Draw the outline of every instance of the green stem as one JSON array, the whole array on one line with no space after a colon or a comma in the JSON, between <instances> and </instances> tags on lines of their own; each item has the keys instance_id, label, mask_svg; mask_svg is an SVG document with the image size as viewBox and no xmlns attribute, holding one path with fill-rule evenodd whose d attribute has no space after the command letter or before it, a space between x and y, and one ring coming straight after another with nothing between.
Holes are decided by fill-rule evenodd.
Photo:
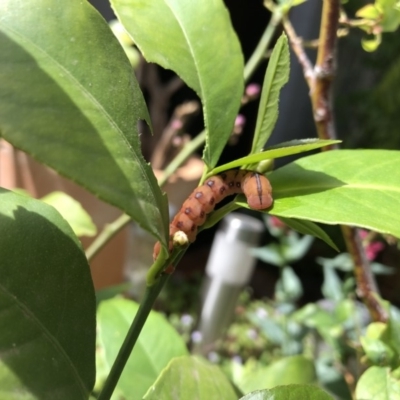
<instances>
[{"instance_id":1,"label":"green stem","mask_svg":"<svg viewBox=\"0 0 400 400\"><path fill-rule=\"evenodd\" d=\"M247 63L244 69L244 79L246 83L250 78L259 65L265 57L268 49L274 36L277 26L281 23L283 16L280 7L274 7L269 24L267 26L256 48Z\"/></svg>"},{"instance_id":2,"label":"green stem","mask_svg":"<svg viewBox=\"0 0 400 400\"><path fill-rule=\"evenodd\" d=\"M199 232L205 229L208 229L212 227L228 214L241 207L239 205L235 203L235 199L227 204L215 211L210 214L207 218L206 222L199 228Z\"/></svg>"},{"instance_id":3,"label":"green stem","mask_svg":"<svg viewBox=\"0 0 400 400\"><path fill-rule=\"evenodd\" d=\"M155 301L160 292L169 278L170 274L163 274L152 287L147 287L143 300L140 305L137 313L131 325L127 335L121 347L103 388L97 400L108 400L110 399L132 351Z\"/></svg>"},{"instance_id":4,"label":"green stem","mask_svg":"<svg viewBox=\"0 0 400 400\"><path fill-rule=\"evenodd\" d=\"M86 257L90 262L98 253L108 242L110 240L122 229L132 220L127 214L123 214L111 223L106 225L102 231L91 244L86 251Z\"/></svg>"}]
</instances>

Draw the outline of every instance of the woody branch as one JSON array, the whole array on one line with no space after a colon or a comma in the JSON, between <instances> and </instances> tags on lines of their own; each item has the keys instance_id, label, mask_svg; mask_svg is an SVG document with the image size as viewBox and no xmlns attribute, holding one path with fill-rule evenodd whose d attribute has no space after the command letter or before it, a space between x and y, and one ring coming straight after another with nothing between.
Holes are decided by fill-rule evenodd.
<instances>
[{"instance_id":1,"label":"woody branch","mask_svg":"<svg viewBox=\"0 0 400 400\"><path fill-rule=\"evenodd\" d=\"M303 69L304 76L309 86L314 120L319 138L324 139L336 139L336 132L334 120L332 101L332 84L336 70L336 54L337 34L340 10L340 0L323 0L322 15L316 64L313 68L304 48L301 38L297 36L288 18L284 18L283 22L284 28L288 36L293 50ZM348 226L342 226L342 231L348 251L353 259L358 296L362 299L368 308L373 321L386 321L388 317L375 295L378 291L376 283L372 273L370 265L365 253L359 233L356 228ZM333 150L339 146L328 146L322 150Z\"/></svg>"}]
</instances>

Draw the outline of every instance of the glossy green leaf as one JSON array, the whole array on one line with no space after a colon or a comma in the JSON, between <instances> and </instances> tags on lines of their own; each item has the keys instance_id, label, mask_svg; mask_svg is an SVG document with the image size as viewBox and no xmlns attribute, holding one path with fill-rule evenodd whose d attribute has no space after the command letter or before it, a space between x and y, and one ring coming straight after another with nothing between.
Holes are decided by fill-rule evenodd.
<instances>
[{"instance_id":1,"label":"glossy green leaf","mask_svg":"<svg viewBox=\"0 0 400 400\"><path fill-rule=\"evenodd\" d=\"M146 400L161 400L184 399L208 400L213 399L235 400L237 397L229 381L219 367L211 364L202 358L193 356L174 358L163 371L154 384L149 390L144 398Z\"/></svg>"},{"instance_id":2,"label":"glossy green leaf","mask_svg":"<svg viewBox=\"0 0 400 400\"><path fill-rule=\"evenodd\" d=\"M281 217L302 219L329 224L340 224L357 226L400 237L400 214L395 211L399 209L400 191L400 152L385 150L336 150L302 158L268 175L273 189L274 205L267 213ZM238 204L243 207L248 207L244 201L240 200Z\"/></svg>"},{"instance_id":3,"label":"glossy green leaf","mask_svg":"<svg viewBox=\"0 0 400 400\"><path fill-rule=\"evenodd\" d=\"M53 192L40 199L44 202L54 207L70 225L74 232L78 236L93 236L97 234L97 229L90 216L84 209L80 203L70 196L63 192Z\"/></svg>"},{"instance_id":4,"label":"glossy green leaf","mask_svg":"<svg viewBox=\"0 0 400 400\"><path fill-rule=\"evenodd\" d=\"M156 63L177 73L198 95L202 101L205 124L207 131L206 144L203 159L210 168L214 167L231 134L235 118L239 108L244 86L243 79L243 57L238 39L232 28L228 12L222 0L192 0L188 2L179 0L112 0L111 3L118 17L141 51L147 61Z\"/></svg>"},{"instance_id":5,"label":"glossy green leaf","mask_svg":"<svg viewBox=\"0 0 400 400\"><path fill-rule=\"evenodd\" d=\"M322 240L334 249L339 251L336 245L325 231L318 225L312 222L313 221L300 220L289 218L280 217L279 219L291 228L301 233L306 235L310 235L318 238Z\"/></svg>"},{"instance_id":6,"label":"glossy green leaf","mask_svg":"<svg viewBox=\"0 0 400 400\"><path fill-rule=\"evenodd\" d=\"M277 145L269 148L263 152L247 156L217 167L212 170L209 175L214 175L230 169L237 168L245 165L258 163L264 160L278 158L296 154L320 148L332 144L338 143L341 141L333 140L309 139L302 139L281 143Z\"/></svg>"},{"instance_id":7,"label":"glossy green leaf","mask_svg":"<svg viewBox=\"0 0 400 400\"><path fill-rule=\"evenodd\" d=\"M321 389L315 386L311 385L300 385L292 384L294 385L279 386L272 389L256 391L248 394L239 400L298 400L302 399L313 400L332 400L334 399Z\"/></svg>"},{"instance_id":8,"label":"glossy green leaf","mask_svg":"<svg viewBox=\"0 0 400 400\"><path fill-rule=\"evenodd\" d=\"M162 370L172 358L188 354L184 341L175 330L162 315L156 312L151 312L147 320L117 385L117 393L127 399L141 399L148 389L154 382ZM121 298L102 301L98 308L98 358L97 363L102 366L102 376L98 376L98 380L104 378L104 374L109 372L132 321L138 309L138 303Z\"/></svg>"},{"instance_id":9,"label":"glossy green leaf","mask_svg":"<svg viewBox=\"0 0 400 400\"><path fill-rule=\"evenodd\" d=\"M357 383L355 393L356 399L365 400L400 400L400 380L393 377L389 369L384 367L372 366L364 372Z\"/></svg>"},{"instance_id":10,"label":"glossy green leaf","mask_svg":"<svg viewBox=\"0 0 400 400\"><path fill-rule=\"evenodd\" d=\"M268 140L277 121L279 110L279 97L281 88L286 84L289 78L290 66L290 58L287 35L282 34L275 45L268 63L268 67L265 75L261 97L258 112L252 147L250 154L258 153L263 149Z\"/></svg>"},{"instance_id":11,"label":"glossy green leaf","mask_svg":"<svg viewBox=\"0 0 400 400\"><path fill-rule=\"evenodd\" d=\"M266 389L281 385L314 383L316 377L313 362L307 358L301 355L295 355L297 356L286 357L279 360L266 367L254 366L251 363L249 367L244 366L243 369L242 374L238 374L233 378L234 382L244 394L259 389Z\"/></svg>"},{"instance_id":12,"label":"glossy green leaf","mask_svg":"<svg viewBox=\"0 0 400 400\"><path fill-rule=\"evenodd\" d=\"M0 399L49 399L60 400L79 399L86 400L93 386L95 371L95 295L88 264L81 246L68 224L55 209L37 200L0 189L0 327Z\"/></svg>"},{"instance_id":13,"label":"glossy green leaf","mask_svg":"<svg viewBox=\"0 0 400 400\"><path fill-rule=\"evenodd\" d=\"M0 130L3 137L17 147L29 153L40 161L80 184L106 201L124 210L143 227L165 243L168 229L168 208L166 198L162 195L152 170L142 157L136 124L139 119L149 120L144 101L129 62L117 40L104 20L87 1L73 0L66 1L50 0L21 1L5 0L0 2Z\"/></svg>"}]
</instances>

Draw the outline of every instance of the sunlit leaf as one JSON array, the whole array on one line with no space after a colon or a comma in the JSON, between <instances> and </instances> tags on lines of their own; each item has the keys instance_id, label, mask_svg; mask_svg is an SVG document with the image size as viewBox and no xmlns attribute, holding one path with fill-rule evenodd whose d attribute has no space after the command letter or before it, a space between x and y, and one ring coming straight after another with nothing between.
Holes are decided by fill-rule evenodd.
<instances>
[{"instance_id":1,"label":"sunlit leaf","mask_svg":"<svg viewBox=\"0 0 400 400\"><path fill-rule=\"evenodd\" d=\"M389 369L384 367L372 366L363 373L357 383L355 394L357 399L391 400L400 400L400 380L393 377Z\"/></svg>"},{"instance_id":2,"label":"sunlit leaf","mask_svg":"<svg viewBox=\"0 0 400 400\"><path fill-rule=\"evenodd\" d=\"M268 140L277 121L279 109L278 108L280 92L281 88L286 84L289 78L290 64L290 57L288 44L288 40L285 34L282 34L275 46L270 57L267 70L265 75L261 97L258 112L252 147L250 154L258 153L263 149Z\"/></svg>"},{"instance_id":3,"label":"sunlit leaf","mask_svg":"<svg viewBox=\"0 0 400 400\"><path fill-rule=\"evenodd\" d=\"M97 229L90 216L84 209L80 203L70 196L63 192L53 192L40 199L44 202L54 207L66 220L70 225L74 232L78 236L92 236L96 235Z\"/></svg>"},{"instance_id":4,"label":"sunlit leaf","mask_svg":"<svg viewBox=\"0 0 400 400\"><path fill-rule=\"evenodd\" d=\"M248 394L239 400L298 400L302 399L313 400L332 400L334 399L321 389L313 385L302 385L300 384L296 385L291 385L278 386L272 389L256 391Z\"/></svg>"},{"instance_id":5,"label":"sunlit leaf","mask_svg":"<svg viewBox=\"0 0 400 400\"><path fill-rule=\"evenodd\" d=\"M239 109L244 87L243 76L243 57L238 39L232 27L228 12L222 0L193 0L189 1L173 0L155 0L151 1L135 0L112 0L111 3L118 17L137 45L147 61L156 63L177 73L198 95L202 101L205 124L207 131L204 161L210 168L214 167L232 132L235 118Z\"/></svg>"},{"instance_id":6,"label":"sunlit leaf","mask_svg":"<svg viewBox=\"0 0 400 400\"><path fill-rule=\"evenodd\" d=\"M399 208L400 190L400 152L387 150L337 150L314 155L302 158L271 173L269 177L273 189L274 205L267 213L281 217L302 219L329 224L340 224L357 226L400 237L400 214L395 211ZM244 207L248 207L242 196L237 203Z\"/></svg>"},{"instance_id":7,"label":"sunlit leaf","mask_svg":"<svg viewBox=\"0 0 400 400\"><path fill-rule=\"evenodd\" d=\"M144 398L146 400L190 399L195 397L198 400L222 399L227 400L235 400L237 397L233 388L229 381L222 371L217 365L213 365L200 357L190 356L174 358L163 371L154 384L148 391Z\"/></svg>"},{"instance_id":8,"label":"sunlit leaf","mask_svg":"<svg viewBox=\"0 0 400 400\"><path fill-rule=\"evenodd\" d=\"M217 167L212 170L210 174L214 175L230 169L237 168L249 164L255 164L267 159L273 159L309 151L340 142L336 140L306 139L301 139L282 143L271 147L260 153L250 155Z\"/></svg>"},{"instance_id":9,"label":"sunlit leaf","mask_svg":"<svg viewBox=\"0 0 400 400\"><path fill-rule=\"evenodd\" d=\"M162 315L156 312L151 312L120 378L117 387L118 393L126 399L141 399L148 389L154 382L161 372L173 358L188 354L183 340L175 330ZM103 374L108 374L128 330L138 309L138 304L123 298L115 298L110 300L105 300L100 303L98 310L98 362L102 367Z\"/></svg>"}]
</instances>

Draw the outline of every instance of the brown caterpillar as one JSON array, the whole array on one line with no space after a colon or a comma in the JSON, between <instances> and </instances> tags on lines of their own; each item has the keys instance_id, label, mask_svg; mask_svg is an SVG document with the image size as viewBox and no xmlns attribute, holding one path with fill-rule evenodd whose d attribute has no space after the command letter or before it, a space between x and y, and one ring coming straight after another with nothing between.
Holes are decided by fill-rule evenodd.
<instances>
[{"instance_id":1,"label":"brown caterpillar","mask_svg":"<svg viewBox=\"0 0 400 400\"><path fill-rule=\"evenodd\" d=\"M273 204L272 193L272 189L269 180L264 176L252 171L244 170L230 170L209 178L200 186L195 189L183 204L181 208L172 221L170 225L170 237L169 248L171 252L173 247L172 240L173 235L178 231L183 231L187 236L190 243L194 242L197 234L198 227L205 222L207 214L213 211L216 205L226 197L230 195L242 193L246 196L247 202L250 208L257 210L269 208ZM158 242L154 245L153 256L154 261L160 252L160 243Z\"/></svg>"}]
</instances>

